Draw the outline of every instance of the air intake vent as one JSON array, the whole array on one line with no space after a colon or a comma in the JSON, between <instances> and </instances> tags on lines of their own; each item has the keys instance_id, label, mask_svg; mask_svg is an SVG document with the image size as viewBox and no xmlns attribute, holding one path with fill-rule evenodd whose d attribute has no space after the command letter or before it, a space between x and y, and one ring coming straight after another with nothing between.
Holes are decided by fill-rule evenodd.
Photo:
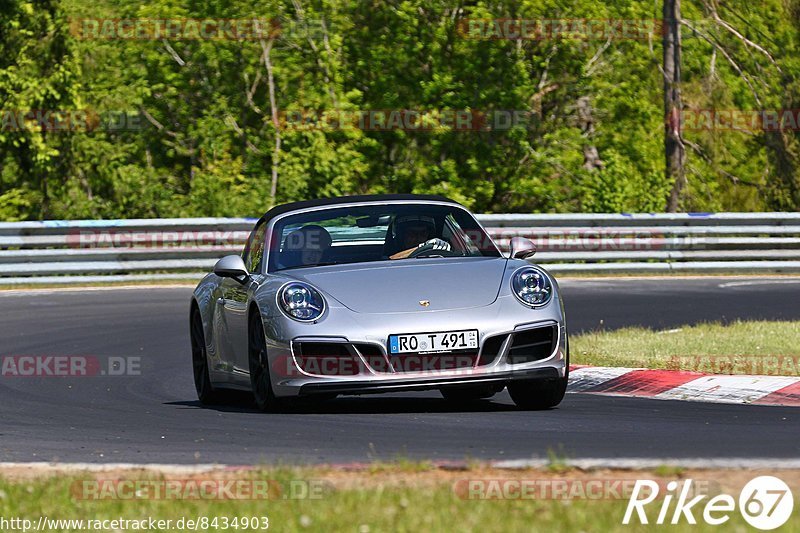
<instances>
[{"instance_id":1,"label":"air intake vent","mask_svg":"<svg viewBox=\"0 0 800 533\"><path fill-rule=\"evenodd\" d=\"M362 366L356 357L352 356L348 349L348 345L343 343L313 342L294 342L293 347L296 362L301 370L309 374L323 376L350 376L359 374Z\"/></svg>"},{"instance_id":2,"label":"air intake vent","mask_svg":"<svg viewBox=\"0 0 800 533\"><path fill-rule=\"evenodd\" d=\"M504 334L490 337L485 339L478 363L479 366L483 365L487 365L493 362L498 355L508 335Z\"/></svg>"},{"instance_id":3,"label":"air intake vent","mask_svg":"<svg viewBox=\"0 0 800 533\"><path fill-rule=\"evenodd\" d=\"M512 344L508 356L508 360L509 364L519 364L532 362L548 358L552 353L555 348L557 326L548 326L544 327L521 331L513 334Z\"/></svg>"},{"instance_id":4,"label":"air intake vent","mask_svg":"<svg viewBox=\"0 0 800 533\"><path fill-rule=\"evenodd\" d=\"M392 371L387 360L380 347L374 344L364 343L353 344L358 351L372 370L379 373L391 373Z\"/></svg>"}]
</instances>

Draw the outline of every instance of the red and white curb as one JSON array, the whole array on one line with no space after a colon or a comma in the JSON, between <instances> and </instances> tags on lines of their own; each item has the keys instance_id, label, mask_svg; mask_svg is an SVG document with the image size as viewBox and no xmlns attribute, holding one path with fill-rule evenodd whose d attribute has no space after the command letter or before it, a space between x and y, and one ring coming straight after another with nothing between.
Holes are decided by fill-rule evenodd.
<instances>
[{"instance_id":1,"label":"red and white curb","mask_svg":"<svg viewBox=\"0 0 800 533\"><path fill-rule=\"evenodd\" d=\"M795 406L800 406L800 377L747 375L728 375L708 374L696 372L613 367L595 367L574 365L570 367L570 375L568 392L576 392L620 396L643 397L659 399L741 404L753 404Z\"/></svg>"}]
</instances>

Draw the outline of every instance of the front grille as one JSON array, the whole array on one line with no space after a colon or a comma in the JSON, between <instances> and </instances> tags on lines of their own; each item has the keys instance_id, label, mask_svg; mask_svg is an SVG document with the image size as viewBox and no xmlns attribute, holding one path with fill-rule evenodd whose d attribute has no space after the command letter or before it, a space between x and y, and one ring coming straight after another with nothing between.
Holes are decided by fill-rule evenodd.
<instances>
[{"instance_id":1,"label":"front grille","mask_svg":"<svg viewBox=\"0 0 800 533\"><path fill-rule=\"evenodd\" d=\"M309 374L323 376L351 376L359 374L362 370L362 365L358 359L351 354L347 344L343 343L313 342L293 342L293 350L295 359L300 369Z\"/></svg>"},{"instance_id":2,"label":"front grille","mask_svg":"<svg viewBox=\"0 0 800 533\"><path fill-rule=\"evenodd\" d=\"M509 364L519 364L532 362L548 358L554 351L557 338L557 326L550 326L526 330L514 333L511 346L507 357Z\"/></svg>"}]
</instances>

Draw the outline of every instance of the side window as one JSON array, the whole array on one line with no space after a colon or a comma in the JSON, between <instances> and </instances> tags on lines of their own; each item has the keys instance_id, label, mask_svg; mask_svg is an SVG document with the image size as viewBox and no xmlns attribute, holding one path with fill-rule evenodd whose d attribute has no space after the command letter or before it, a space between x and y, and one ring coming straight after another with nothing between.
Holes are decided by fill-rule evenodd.
<instances>
[{"instance_id":1,"label":"side window","mask_svg":"<svg viewBox=\"0 0 800 533\"><path fill-rule=\"evenodd\" d=\"M264 253L265 243L265 232L267 225L266 223L261 223L252 232L244 249L242 257L248 271L252 273L260 271Z\"/></svg>"}]
</instances>

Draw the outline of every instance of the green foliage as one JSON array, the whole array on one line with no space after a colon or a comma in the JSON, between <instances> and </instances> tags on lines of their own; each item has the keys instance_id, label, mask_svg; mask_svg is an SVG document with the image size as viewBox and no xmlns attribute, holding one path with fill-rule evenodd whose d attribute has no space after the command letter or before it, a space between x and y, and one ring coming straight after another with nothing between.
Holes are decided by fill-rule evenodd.
<instances>
[{"instance_id":1,"label":"green foliage","mask_svg":"<svg viewBox=\"0 0 800 533\"><path fill-rule=\"evenodd\" d=\"M660 40L598 39L489 40L465 38L464 25L469 19L659 19L660 4L638 1L619 4L569 0L499 0L458 3L448 0L210 0L159 0L142 4L119 0L0 0L0 93L4 122L0 130L0 219L208 216L259 216L271 203L335 195L386 192L440 193L481 212L662 211L671 187L664 174L661 50ZM800 109L800 19L797 1L767 0L756 9L741 0L718 5L718 12L741 36L711 22L706 2L683 3L683 15L702 35L686 27L683 42L683 96L685 109ZM680 202L684 210L796 210L800 205L800 141L796 130L782 132L685 129L688 185ZM81 39L70 33L70 22L89 17L115 19L217 19L258 18L281 20L275 40ZM445 126L421 130L304 126L285 120L287 112L320 117L326 114L369 112L406 109L441 115L468 110L491 117L514 110L525 115L511 127L487 130ZM102 117L121 112L140 121L127 128L100 127L90 131L47 131L30 124L20 132L6 124L9 110L90 110ZM265 49L269 50L280 129L273 124ZM277 196L270 197L273 168L277 168ZM586 164L595 152L598 164Z\"/></svg>"},{"instance_id":2,"label":"green foliage","mask_svg":"<svg viewBox=\"0 0 800 533\"><path fill-rule=\"evenodd\" d=\"M36 213L36 205L40 202L37 192L23 189L13 189L1 195L0 196L0 220L14 222L29 219Z\"/></svg>"}]
</instances>

